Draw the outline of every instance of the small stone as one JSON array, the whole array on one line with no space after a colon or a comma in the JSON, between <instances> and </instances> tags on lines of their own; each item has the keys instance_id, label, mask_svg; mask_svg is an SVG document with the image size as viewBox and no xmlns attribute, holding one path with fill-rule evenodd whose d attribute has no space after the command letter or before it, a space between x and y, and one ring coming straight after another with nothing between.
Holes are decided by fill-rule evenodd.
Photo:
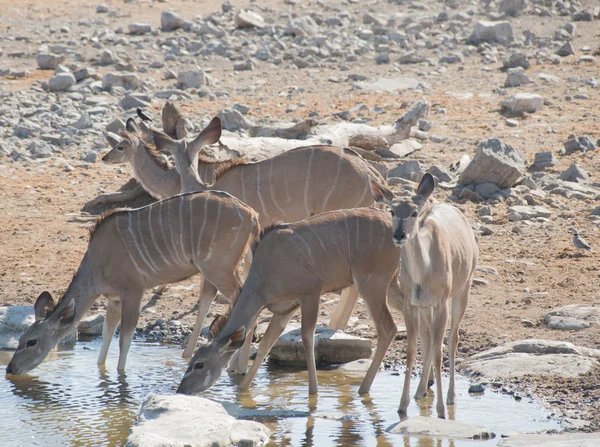
<instances>
[{"instance_id":1,"label":"small stone","mask_svg":"<svg viewBox=\"0 0 600 447\"><path fill-rule=\"evenodd\" d=\"M234 64L234 68L233 66L234 71L252 71L253 69L253 65L252 61L249 59L245 61L240 63Z\"/></svg>"},{"instance_id":2,"label":"small stone","mask_svg":"<svg viewBox=\"0 0 600 447\"><path fill-rule=\"evenodd\" d=\"M577 152L583 152L596 149L596 145L591 137L587 136L577 137L574 136L568 140L564 143L564 147L567 155Z\"/></svg>"},{"instance_id":3,"label":"small stone","mask_svg":"<svg viewBox=\"0 0 600 447\"><path fill-rule=\"evenodd\" d=\"M419 181L423 175L423 171L421 166L418 160L411 160L404 162L389 170L388 174L388 178L393 177L398 177L406 179L412 181Z\"/></svg>"},{"instance_id":4,"label":"small stone","mask_svg":"<svg viewBox=\"0 0 600 447\"><path fill-rule=\"evenodd\" d=\"M523 67L515 67L517 68L512 68L508 70L507 74L507 78L505 82L504 87L515 87L530 83L532 82L529 77L525 73Z\"/></svg>"},{"instance_id":5,"label":"small stone","mask_svg":"<svg viewBox=\"0 0 600 447\"><path fill-rule=\"evenodd\" d=\"M513 113L532 113L541 111L543 107L544 101L543 97L537 94L525 93L518 93L501 102L501 107L508 110Z\"/></svg>"},{"instance_id":6,"label":"small stone","mask_svg":"<svg viewBox=\"0 0 600 447\"><path fill-rule=\"evenodd\" d=\"M129 24L128 28L130 34L142 35L144 34L151 33L152 29L151 25L143 23L131 23L133 24Z\"/></svg>"},{"instance_id":7,"label":"small stone","mask_svg":"<svg viewBox=\"0 0 600 447\"><path fill-rule=\"evenodd\" d=\"M377 56L376 61L377 64L386 64L390 63L390 57L388 52L382 52Z\"/></svg>"},{"instance_id":8,"label":"small stone","mask_svg":"<svg viewBox=\"0 0 600 447\"><path fill-rule=\"evenodd\" d=\"M509 127L518 127L519 124L517 120L513 119L506 119L505 124Z\"/></svg>"},{"instance_id":9,"label":"small stone","mask_svg":"<svg viewBox=\"0 0 600 447\"><path fill-rule=\"evenodd\" d=\"M38 67L42 70L55 70L59 64L63 63L65 59L64 56L48 53L41 53L36 56L36 60Z\"/></svg>"},{"instance_id":10,"label":"small stone","mask_svg":"<svg viewBox=\"0 0 600 447\"><path fill-rule=\"evenodd\" d=\"M484 21L477 22L473 31L469 39L470 42L477 44L488 42L511 43L514 39L513 29L511 23L507 21L496 21L494 22Z\"/></svg>"},{"instance_id":11,"label":"small stone","mask_svg":"<svg viewBox=\"0 0 600 447\"><path fill-rule=\"evenodd\" d=\"M527 57L524 53L520 52L513 52L503 60L503 68L507 70L513 68L520 67L526 70L530 68L530 63Z\"/></svg>"},{"instance_id":12,"label":"small stone","mask_svg":"<svg viewBox=\"0 0 600 447\"><path fill-rule=\"evenodd\" d=\"M235 24L236 28L249 28L253 27L262 28L266 25L264 18L256 12L248 10L240 10L235 18Z\"/></svg>"},{"instance_id":13,"label":"small stone","mask_svg":"<svg viewBox=\"0 0 600 447\"><path fill-rule=\"evenodd\" d=\"M184 22L184 21L177 13L170 11L163 11L161 14L161 31L173 31L182 27Z\"/></svg>"},{"instance_id":14,"label":"small stone","mask_svg":"<svg viewBox=\"0 0 600 447\"><path fill-rule=\"evenodd\" d=\"M100 13L98 14L104 13L108 13L109 11L109 7L105 4L98 4L96 8L96 13Z\"/></svg>"},{"instance_id":15,"label":"small stone","mask_svg":"<svg viewBox=\"0 0 600 447\"><path fill-rule=\"evenodd\" d=\"M76 80L72 73L59 73L51 78L48 82L48 89L51 91L66 91L72 86L76 84Z\"/></svg>"},{"instance_id":16,"label":"small stone","mask_svg":"<svg viewBox=\"0 0 600 447\"><path fill-rule=\"evenodd\" d=\"M72 124L72 126L78 129L84 129L88 128L92 126L92 124L89 117L87 113L82 113L79 118L76 122Z\"/></svg>"},{"instance_id":17,"label":"small stone","mask_svg":"<svg viewBox=\"0 0 600 447\"><path fill-rule=\"evenodd\" d=\"M526 0L502 0L499 4L499 11L509 16L520 16L523 12L523 11L527 6Z\"/></svg>"},{"instance_id":18,"label":"small stone","mask_svg":"<svg viewBox=\"0 0 600 447\"><path fill-rule=\"evenodd\" d=\"M562 45L556 53L558 55L562 57L566 57L575 54L575 52L571 42L566 42L566 43Z\"/></svg>"},{"instance_id":19,"label":"small stone","mask_svg":"<svg viewBox=\"0 0 600 447\"><path fill-rule=\"evenodd\" d=\"M104 49L102 53L99 60L99 64L104 66L113 64L117 61L116 60L112 51Z\"/></svg>"},{"instance_id":20,"label":"small stone","mask_svg":"<svg viewBox=\"0 0 600 447\"><path fill-rule=\"evenodd\" d=\"M426 132L430 131L432 127L432 123L430 121L424 120L419 120L418 125L419 130Z\"/></svg>"},{"instance_id":21,"label":"small stone","mask_svg":"<svg viewBox=\"0 0 600 447\"><path fill-rule=\"evenodd\" d=\"M115 73L112 72L105 74L102 80L102 90L110 90L114 87L122 87L126 89L135 89L141 86L142 82L136 74L123 72L124 73Z\"/></svg>"},{"instance_id":22,"label":"small stone","mask_svg":"<svg viewBox=\"0 0 600 447\"><path fill-rule=\"evenodd\" d=\"M559 177L561 180L571 182L577 182L579 183L588 181L589 175L585 170L580 168L577 164L573 164L566 170L561 173Z\"/></svg>"},{"instance_id":23,"label":"small stone","mask_svg":"<svg viewBox=\"0 0 600 447\"><path fill-rule=\"evenodd\" d=\"M558 162L553 153L551 152L539 152L535 154L534 163L534 169L543 169L549 167L555 166Z\"/></svg>"},{"instance_id":24,"label":"small stone","mask_svg":"<svg viewBox=\"0 0 600 447\"><path fill-rule=\"evenodd\" d=\"M209 86L213 84L212 80L203 70L198 69L194 70L191 70L179 72L177 76L177 80L179 85L182 89L194 88L198 88L204 86Z\"/></svg>"},{"instance_id":25,"label":"small stone","mask_svg":"<svg viewBox=\"0 0 600 447\"><path fill-rule=\"evenodd\" d=\"M250 108L249 106L237 103L233 106L233 109L239 112L244 115L248 113Z\"/></svg>"},{"instance_id":26,"label":"small stone","mask_svg":"<svg viewBox=\"0 0 600 447\"><path fill-rule=\"evenodd\" d=\"M97 336L102 334L102 330L105 318L103 314L95 314L81 319L77 325L77 328L80 334L92 336Z\"/></svg>"},{"instance_id":27,"label":"small stone","mask_svg":"<svg viewBox=\"0 0 600 447\"><path fill-rule=\"evenodd\" d=\"M521 323L524 327L529 328L530 328L534 327L534 323L530 320L525 319L521 319Z\"/></svg>"},{"instance_id":28,"label":"small stone","mask_svg":"<svg viewBox=\"0 0 600 447\"><path fill-rule=\"evenodd\" d=\"M479 383L475 383L477 384L472 384L469 386L468 393L471 394L483 394L485 391L483 384Z\"/></svg>"}]
</instances>

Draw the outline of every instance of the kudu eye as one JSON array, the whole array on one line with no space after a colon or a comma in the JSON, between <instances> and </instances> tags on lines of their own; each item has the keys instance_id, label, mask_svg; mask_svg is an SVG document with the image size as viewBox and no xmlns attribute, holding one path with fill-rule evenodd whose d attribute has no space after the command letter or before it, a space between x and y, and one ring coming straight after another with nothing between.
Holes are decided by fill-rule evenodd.
<instances>
[{"instance_id":1,"label":"kudu eye","mask_svg":"<svg viewBox=\"0 0 600 447\"><path fill-rule=\"evenodd\" d=\"M37 344L37 340L35 339L31 339L33 340L28 340L26 344L26 347L32 347L36 345Z\"/></svg>"},{"instance_id":2,"label":"kudu eye","mask_svg":"<svg viewBox=\"0 0 600 447\"><path fill-rule=\"evenodd\" d=\"M202 369L204 365L203 362L197 362L194 366L194 370L201 369Z\"/></svg>"},{"instance_id":3,"label":"kudu eye","mask_svg":"<svg viewBox=\"0 0 600 447\"><path fill-rule=\"evenodd\" d=\"M395 215L394 211L392 210L390 210L390 213L393 218Z\"/></svg>"},{"instance_id":4,"label":"kudu eye","mask_svg":"<svg viewBox=\"0 0 600 447\"><path fill-rule=\"evenodd\" d=\"M417 213L418 215L417 211L416 211L412 213L411 217L417 217Z\"/></svg>"}]
</instances>

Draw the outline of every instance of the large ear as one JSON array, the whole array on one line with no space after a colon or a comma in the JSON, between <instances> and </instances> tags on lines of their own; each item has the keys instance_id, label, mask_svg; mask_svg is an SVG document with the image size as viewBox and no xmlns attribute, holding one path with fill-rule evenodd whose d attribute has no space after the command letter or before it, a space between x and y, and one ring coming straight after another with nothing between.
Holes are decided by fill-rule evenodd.
<instances>
[{"instance_id":1,"label":"large ear","mask_svg":"<svg viewBox=\"0 0 600 447\"><path fill-rule=\"evenodd\" d=\"M167 101L164 106L162 110L162 119L163 129L164 133L173 138L180 139L184 137L178 137L176 130L176 126L178 121L182 118L181 114L171 101Z\"/></svg>"},{"instance_id":2,"label":"large ear","mask_svg":"<svg viewBox=\"0 0 600 447\"><path fill-rule=\"evenodd\" d=\"M417 189L417 196L418 200L420 200L424 202L428 200L433 191L435 187L435 181L433 176L429 173L425 173L421 180Z\"/></svg>"},{"instance_id":3,"label":"large ear","mask_svg":"<svg viewBox=\"0 0 600 447\"><path fill-rule=\"evenodd\" d=\"M245 326L242 326L230 336L226 348L226 350L230 351L234 351L240 349L244 343L246 335L246 330Z\"/></svg>"},{"instance_id":4,"label":"large ear","mask_svg":"<svg viewBox=\"0 0 600 447\"><path fill-rule=\"evenodd\" d=\"M177 142L167 135L161 132L155 130L152 132L153 136L154 143L157 149L162 150L168 150L173 153L173 147L177 146Z\"/></svg>"},{"instance_id":5,"label":"large ear","mask_svg":"<svg viewBox=\"0 0 600 447\"><path fill-rule=\"evenodd\" d=\"M153 132L152 130L145 122L141 121L139 127L141 138L144 143L148 143L152 144L153 142Z\"/></svg>"},{"instance_id":6,"label":"large ear","mask_svg":"<svg viewBox=\"0 0 600 447\"><path fill-rule=\"evenodd\" d=\"M211 120L211 121L207 127L191 142L188 145L188 157L192 160L198 155L203 146L213 144L219 141L221 134L222 127L220 118L216 117Z\"/></svg>"},{"instance_id":7,"label":"large ear","mask_svg":"<svg viewBox=\"0 0 600 447\"><path fill-rule=\"evenodd\" d=\"M121 141L116 135L110 132L109 132L105 134L105 137L108 142L111 146L113 148L115 148Z\"/></svg>"},{"instance_id":8,"label":"large ear","mask_svg":"<svg viewBox=\"0 0 600 447\"><path fill-rule=\"evenodd\" d=\"M50 312L54 309L55 303L49 292L45 291L39 295L34 305L35 321L40 321L45 319Z\"/></svg>"},{"instance_id":9,"label":"large ear","mask_svg":"<svg viewBox=\"0 0 600 447\"><path fill-rule=\"evenodd\" d=\"M120 129L118 133L118 136L130 143L132 142L132 136L124 130L122 129Z\"/></svg>"},{"instance_id":10,"label":"large ear","mask_svg":"<svg viewBox=\"0 0 600 447\"><path fill-rule=\"evenodd\" d=\"M211 339L212 340L216 338L217 336L221 331L226 321L226 317L222 315L217 315L211 324L209 328L209 332Z\"/></svg>"},{"instance_id":11,"label":"large ear","mask_svg":"<svg viewBox=\"0 0 600 447\"><path fill-rule=\"evenodd\" d=\"M140 133L140 129L139 128L135 122L133 118L129 118L126 123L126 130L131 133L136 133L136 134Z\"/></svg>"},{"instance_id":12,"label":"large ear","mask_svg":"<svg viewBox=\"0 0 600 447\"><path fill-rule=\"evenodd\" d=\"M373 178L369 176L368 178L371 191L373 197L376 202L382 203L390 205L394 197L394 193L385 187L376 182Z\"/></svg>"}]
</instances>

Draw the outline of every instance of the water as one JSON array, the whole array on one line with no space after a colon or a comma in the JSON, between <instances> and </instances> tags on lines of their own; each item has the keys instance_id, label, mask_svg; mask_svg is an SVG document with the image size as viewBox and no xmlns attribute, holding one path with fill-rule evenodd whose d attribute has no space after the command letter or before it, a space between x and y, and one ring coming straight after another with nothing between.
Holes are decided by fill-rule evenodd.
<instances>
[{"instance_id":1,"label":"water","mask_svg":"<svg viewBox=\"0 0 600 447\"><path fill-rule=\"evenodd\" d=\"M362 446L367 447L408 446L431 447L490 446L497 445L501 434L515 431L528 432L560 428L559 423L550 419L538 404L524 401L516 402L513 398L488 391L484 396L470 396L467 392L470 381L459 376L457 382L457 404L450 416L461 422L488 427L497 434L496 439L485 441L453 441L386 434L386 428L400 420L397 411L403 378L390 372L379 372L367 399L356 394L363 374L347 374L334 370L318 371L319 397L308 399L307 371L268 367L263 364L249 392L237 393L234 383L238 380L225 375L205 396L218 400L234 402L247 417L253 417L269 426L273 431L271 446ZM74 349L52 352L46 361L28 375L0 379L0 430L2 447L23 446L115 446L124 445L129 429L135 418L140 404L148 393L170 393L174 391L187 366L178 347L135 341L128 357L127 374L119 375L116 371L118 344L114 344L109 355L106 368L99 368L96 364L100 341L78 342ZM433 393L420 405L411 401L408 415L435 415ZM11 356L12 352L0 352L0 368L4 369Z\"/></svg>"}]
</instances>

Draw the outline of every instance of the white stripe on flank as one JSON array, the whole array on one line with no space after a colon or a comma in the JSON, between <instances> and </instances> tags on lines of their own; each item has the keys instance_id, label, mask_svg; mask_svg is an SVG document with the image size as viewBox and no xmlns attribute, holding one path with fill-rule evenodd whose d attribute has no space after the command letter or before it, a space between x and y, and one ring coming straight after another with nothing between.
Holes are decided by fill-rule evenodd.
<instances>
[{"instance_id":1,"label":"white stripe on flank","mask_svg":"<svg viewBox=\"0 0 600 447\"><path fill-rule=\"evenodd\" d=\"M368 191L370 191L370 187L367 181L365 184L365 189L363 192L363 193L356 206L357 207L365 206L367 204L363 205L362 202L363 204L363 200Z\"/></svg>"},{"instance_id":2,"label":"white stripe on flank","mask_svg":"<svg viewBox=\"0 0 600 447\"><path fill-rule=\"evenodd\" d=\"M336 188L339 176L340 168L342 159L342 155L338 158L338 162L336 170L336 175L335 175L333 184L330 188L327 194L323 203L323 209L324 211L328 210L327 205L328 202L331 195L335 189Z\"/></svg>"},{"instance_id":3,"label":"white stripe on flank","mask_svg":"<svg viewBox=\"0 0 600 447\"><path fill-rule=\"evenodd\" d=\"M237 213L240 218L240 223L237 229L236 235L234 239L230 245L231 249L235 249L237 241L242 229L244 221L244 219L238 208L237 204L234 203L234 207ZM232 231L234 227L232 227Z\"/></svg>"},{"instance_id":4,"label":"white stripe on flank","mask_svg":"<svg viewBox=\"0 0 600 447\"><path fill-rule=\"evenodd\" d=\"M280 213L279 217L281 218L285 218L286 213L281 209L277 202L275 197L274 190L272 182L272 174L273 162L271 159L270 164L269 175L269 179L268 184L272 201L275 206L279 212Z\"/></svg>"},{"instance_id":5,"label":"white stripe on flank","mask_svg":"<svg viewBox=\"0 0 600 447\"><path fill-rule=\"evenodd\" d=\"M193 236L194 232L193 219L193 208L192 210L193 201L191 197L188 200L188 214L189 222L190 224L189 229L190 249L190 255L191 259L194 259L194 254Z\"/></svg>"},{"instance_id":6,"label":"white stripe on flank","mask_svg":"<svg viewBox=\"0 0 600 447\"><path fill-rule=\"evenodd\" d=\"M303 244L306 248L307 252L307 255L310 261L312 267L315 272L317 271L316 266L316 265L312 256L312 252L309 246L303 238L299 235L298 234L296 239L299 239Z\"/></svg>"},{"instance_id":7,"label":"white stripe on flank","mask_svg":"<svg viewBox=\"0 0 600 447\"><path fill-rule=\"evenodd\" d=\"M209 198L205 197L204 198L204 199L203 222L199 233L197 245L196 250L196 254L199 255L200 251L200 247L204 230L206 224L207 218L207 213L208 199Z\"/></svg>"},{"instance_id":8,"label":"white stripe on flank","mask_svg":"<svg viewBox=\"0 0 600 447\"><path fill-rule=\"evenodd\" d=\"M170 205L174 204L174 199L171 199L168 203L169 207L168 208L169 223L170 231L170 240L176 255L177 259L177 263L181 264L185 262L180 255L179 251L175 242L176 233L175 232L175 226L173 222L173 213Z\"/></svg>"},{"instance_id":9,"label":"white stripe on flank","mask_svg":"<svg viewBox=\"0 0 600 447\"><path fill-rule=\"evenodd\" d=\"M141 228L141 212L138 211L137 214L138 233L140 236L140 241L143 250L147 256L147 258L150 262L152 270L157 273L161 270L160 269L154 260L146 244L145 236Z\"/></svg>"},{"instance_id":10,"label":"white stripe on flank","mask_svg":"<svg viewBox=\"0 0 600 447\"><path fill-rule=\"evenodd\" d=\"M308 207L308 192L310 181L311 170L312 160L314 152L314 149L311 149L311 152L309 158L306 178L304 194L304 203L307 217L308 216L310 216L310 211Z\"/></svg>"},{"instance_id":11,"label":"white stripe on flank","mask_svg":"<svg viewBox=\"0 0 600 447\"><path fill-rule=\"evenodd\" d=\"M128 213L128 230L132 237L132 240L136 249L137 250L140 257L148 267L152 270L152 268L150 264L145 257L145 256L142 252L137 241L134 231L132 231L131 224L131 217L132 213L130 210Z\"/></svg>"},{"instance_id":12,"label":"white stripe on flank","mask_svg":"<svg viewBox=\"0 0 600 447\"><path fill-rule=\"evenodd\" d=\"M179 215L180 231L180 244L182 252L186 260L191 259L191 256L188 257L186 253L185 254L185 250L183 242L183 207L184 197L182 194L180 197Z\"/></svg>"},{"instance_id":13,"label":"white stripe on flank","mask_svg":"<svg viewBox=\"0 0 600 447\"><path fill-rule=\"evenodd\" d=\"M121 216L117 216L115 226L116 226L117 232L121 240L122 245L124 248L133 264L138 271L146 280L147 282L147 275L145 271L141 269L135 259L132 255L127 246L125 239L124 239L120 228L119 227L119 217Z\"/></svg>"},{"instance_id":14,"label":"white stripe on flank","mask_svg":"<svg viewBox=\"0 0 600 447\"><path fill-rule=\"evenodd\" d=\"M155 238L153 229L151 219L152 210L155 205L149 207L148 218L148 224L150 236L151 240L162 259L165 264L170 265L170 263L165 256L162 250L157 242ZM161 217L160 214L159 214L159 218ZM160 213L160 207L159 209L159 213Z\"/></svg>"},{"instance_id":15,"label":"white stripe on flank","mask_svg":"<svg viewBox=\"0 0 600 447\"><path fill-rule=\"evenodd\" d=\"M310 229L317 239L321 247L325 254L329 254L321 239L318 234L314 229L312 225L311 227L309 224L308 228L310 228Z\"/></svg>"},{"instance_id":16,"label":"white stripe on flank","mask_svg":"<svg viewBox=\"0 0 600 447\"><path fill-rule=\"evenodd\" d=\"M159 226L161 234L162 239L169 253L169 257L173 260L175 259L171 249L171 243L167 242L167 240L165 236L163 224L162 211L163 201L159 201ZM168 263L171 267L172 263L173 262L169 261Z\"/></svg>"},{"instance_id":17,"label":"white stripe on flank","mask_svg":"<svg viewBox=\"0 0 600 447\"><path fill-rule=\"evenodd\" d=\"M211 258L213 250L213 244L217 233L219 229L219 223L221 214L221 210L222 204L219 200L218 205L217 215L214 228L213 227L213 232L212 236L211 241L208 248L208 254L205 258L205 261L207 261Z\"/></svg>"},{"instance_id":18,"label":"white stripe on flank","mask_svg":"<svg viewBox=\"0 0 600 447\"><path fill-rule=\"evenodd\" d=\"M360 219L358 218L356 218L356 243L357 253L360 253L360 247L359 243L360 235Z\"/></svg>"},{"instance_id":19,"label":"white stripe on flank","mask_svg":"<svg viewBox=\"0 0 600 447\"><path fill-rule=\"evenodd\" d=\"M257 175L256 179L257 183L257 192L258 196L261 206L262 210L261 212L264 216L269 217L269 216L261 194L260 179L260 164L256 163L257 171Z\"/></svg>"}]
</instances>

